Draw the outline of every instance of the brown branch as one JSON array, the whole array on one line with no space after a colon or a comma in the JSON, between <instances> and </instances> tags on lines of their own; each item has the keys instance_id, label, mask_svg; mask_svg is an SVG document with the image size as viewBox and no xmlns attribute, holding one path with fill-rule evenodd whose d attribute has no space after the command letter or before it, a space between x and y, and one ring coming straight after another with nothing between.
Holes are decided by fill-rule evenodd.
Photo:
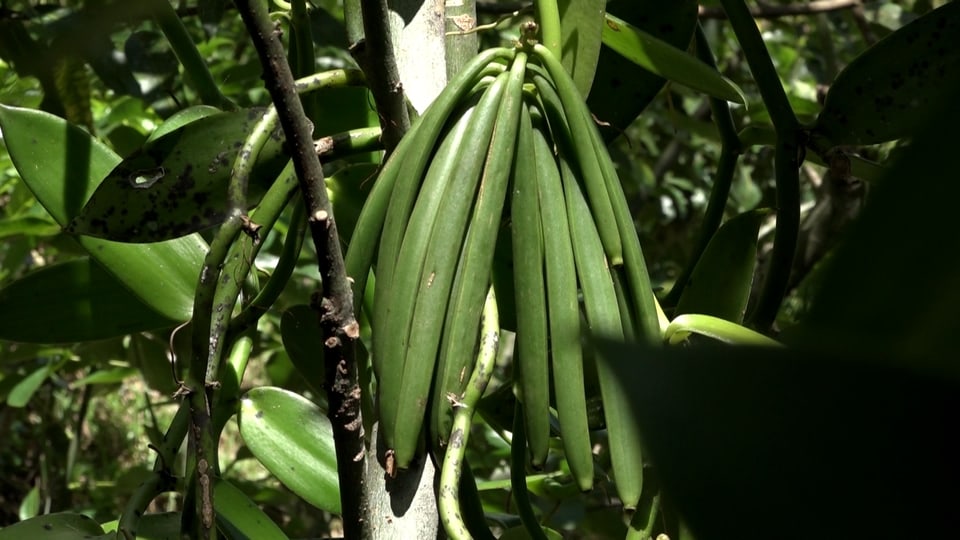
<instances>
[{"instance_id":1,"label":"brown branch","mask_svg":"<svg viewBox=\"0 0 960 540\"><path fill-rule=\"evenodd\" d=\"M360 330L353 312L352 292L346 273L331 205L326 192L322 168L313 146L312 127L305 117L302 104L295 90L294 79L279 37L280 32L269 19L265 2L256 0L236 0L236 4L261 60L264 81L278 112L280 122L289 145L307 212L309 229L316 249L322 284L311 300L313 307L319 311L320 326L325 346L325 388L329 402L328 416L332 424L337 457L344 531L347 538L360 538L366 522L360 512L365 450L355 349Z\"/></svg>"},{"instance_id":2,"label":"brown branch","mask_svg":"<svg viewBox=\"0 0 960 540\"><path fill-rule=\"evenodd\" d=\"M392 40L388 13L387 0L360 0L363 22L364 40L354 43L348 43L350 52L365 74L379 114L382 131L382 140L387 154L391 153L410 126L410 121Z\"/></svg>"},{"instance_id":3,"label":"brown branch","mask_svg":"<svg viewBox=\"0 0 960 540\"><path fill-rule=\"evenodd\" d=\"M799 15L809 15L862 7L862 0L815 0L801 4L775 5L763 6L751 9L751 13L754 18L768 19ZM700 6L699 11L699 17L707 19L723 19L727 16L722 8L712 8Z\"/></svg>"}]
</instances>

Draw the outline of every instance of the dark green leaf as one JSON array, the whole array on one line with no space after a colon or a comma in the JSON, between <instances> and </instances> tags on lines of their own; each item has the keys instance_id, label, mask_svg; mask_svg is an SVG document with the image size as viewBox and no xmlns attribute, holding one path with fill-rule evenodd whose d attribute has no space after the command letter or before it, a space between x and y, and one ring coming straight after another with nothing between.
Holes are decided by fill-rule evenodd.
<instances>
[{"instance_id":1,"label":"dark green leaf","mask_svg":"<svg viewBox=\"0 0 960 540\"><path fill-rule=\"evenodd\" d=\"M957 180L955 159L956 145L952 138L944 136L943 127L960 125L960 108L956 104L956 96L960 94L960 78L919 122L921 129L910 132L913 142L900 155L871 192L867 203L825 269L821 286L803 326L791 341L795 343L823 343L835 347L895 355L912 364L960 379L960 364L955 360L956 342L960 329L957 307L960 303L960 252L956 231L956 201L960 200L960 184Z\"/></svg>"},{"instance_id":2,"label":"dark green leaf","mask_svg":"<svg viewBox=\"0 0 960 540\"><path fill-rule=\"evenodd\" d=\"M307 305L295 305L284 311L281 320L281 333L284 346L291 361L305 381L315 390L323 390L324 373L323 356L325 348L319 326L319 313Z\"/></svg>"},{"instance_id":3,"label":"dark green leaf","mask_svg":"<svg viewBox=\"0 0 960 540\"><path fill-rule=\"evenodd\" d=\"M0 540L23 540L27 539L48 540L83 540L104 534L101 528L93 519L81 514L64 512L38 516L34 518L3 528L0 532Z\"/></svg>"},{"instance_id":4,"label":"dark green leaf","mask_svg":"<svg viewBox=\"0 0 960 540\"><path fill-rule=\"evenodd\" d=\"M931 108L945 100L957 98L954 90L960 80L960 3L950 2L902 27L860 55L840 73L828 93L823 108L814 126L814 133L825 138L833 145L862 145L879 143L908 136Z\"/></svg>"},{"instance_id":5,"label":"dark green leaf","mask_svg":"<svg viewBox=\"0 0 960 540\"><path fill-rule=\"evenodd\" d=\"M183 236L219 224L225 219L227 210L227 193L233 166L241 146L264 113L262 109L251 109L206 116L153 140L115 167L99 186L79 215L65 228L68 232L124 242L153 242ZM268 139L260 154L250 180L250 202L257 201L288 160L282 149L283 138L278 128Z\"/></svg>"},{"instance_id":6,"label":"dark green leaf","mask_svg":"<svg viewBox=\"0 0 960 540\"><path fill-rule=\"evenodd\" d=\"M0 339L23 342L46 343L59 343L96 340L175 325L176 321L164 317L145 305L97 263L87 258L81 258L41 268L0 289L0 313L11 314L0 328Z\"/></svg>"},{"instance_id":7,"label":"dark green leaf","mask_svg":"<svg viewBox=\"0 0 960 540\"><path fill-rule=\"evenodd\" d=\"M604 131L605 138L610 139L620 134L656 96L666 81L628 60L608 47L602 47L599 54L594 84L588 98L588 105L599 120L610 123L614 129ZM678 0L667 2L656 0L612 0L607 3L606 10L641 29L680 49L686 49L693 35L697 19L697 2L692 0Z\"/></svg>"},{"instance_id":8,"label":"dark green leaf","mask_svg":"<svg viewBox=\"0 0 960 540\"><path fill-rule=\"evenodd\" d=\"M596 69L601 46L601 32L603 24L606 0L557 0L561 21L561 34L562 64L573 79L582 96L586 97L590 91Z\"/></svg>"},{"instance_id":9,"label":"dark green leaf","mask_svg":"<svg viewBox=\"0 0 960 540\"><path fill-rule=\"evenodd\" d=\"M706 314L737 323L742 322L744 313L751 289L756 261L757 237L760 224L763 218L771 213L764 209L741 214L724 223L710 241L696 265L676 306L674 316L687 313Z\"/></svg>"},{"instance_id":10,"label":"dark green leaf","mask_svg":"<svg viewBox=\"0 0 960 540\"><path fill-rule=\"evenodd\" d=\"M136 534L136 540L179 540L180 536L181 512L167 512L165 513L150 513L141 515L137 521ZM111 533L116 531L119 525L119 520L116 520L101 524L105 533Z\"/></svg>"},{"instance_id":11,"label":"dark green leaf","mask_svg":"<svg viewBox=\"0 0 960 540\"><path fill-rule=\"evenodd\" d=\"M960 396L958 385L913 372L884 366L888 360L782 349L715 347L661 348L605 343L601 349L625 386L665 493L675 504L698 539L802 539L810 537L810 527L795 525L807 519L823 539L880 538L948 538L956 531L957 484L960 478L955 456L960 455L960 440L953 436Z\"/></svg>"}]
</instances>

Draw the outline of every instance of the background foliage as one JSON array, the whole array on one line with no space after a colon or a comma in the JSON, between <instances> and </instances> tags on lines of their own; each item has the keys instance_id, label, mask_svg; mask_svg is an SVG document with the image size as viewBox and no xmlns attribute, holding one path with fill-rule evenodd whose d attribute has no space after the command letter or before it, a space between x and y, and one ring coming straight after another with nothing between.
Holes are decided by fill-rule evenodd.
<instances>
[{"instance_id":1,"label":"background foliage","mask_svg":"<svg viewBox=\"0 0 960 540\"><path fill-rule=\"evenodd\" d=\"M144 441L157 445L176 409L168 348L185 353L188 333L166 329L77 344L26 344L0 340L0 430L5 440L0 456L0 523L6 525L52 510L79 509L100 523L114 520L131 492L149 474L148 462L155 457ZM154 19L136 8L104 17L109 2L34 2L6 1L0 11L0 103L52 112L89 131L122 157L140 147L157 127L183 107L201 101ZM622 133L606 132L636 220L654 284L665 294L696 251L698 230L720 159L720 139L703 94L669 83ZM874 42L944 2L911 0L866 2L854 10L758 19L763 37L793 109L802 123L812 122L821 109L827 88L841 70ZM0 288L39 269L78 262L85 253L33 196L0 145ZM802 170L803 260L777 322L786 334L811 309L819 264L860 209L872 178L839 187L830 183L825 167L806 163ZM270 99L261 84L259 62L240 19L228 2L173 3L224 98L241 107L267 105ZM306 302L318 277L312 245L306 244L288 286L259 322L244 386L275 386L289 389L323 405L323 396L305 383L295 368L295 348L284 341L282 317L287 308ZM251 456L231 419L220 444L223 472L292 537L326 536L340 532L336 516L320 512L289 491ZM527 481L544 524L578 539L622 536L626 530L604 484L581 497L558 459ZM500 410L487 410L477 423L468 455L487 513L505 529L519 523L509 488L510 447L497 431L510 430ZM729 23L716 17L718 2L701 2L703 29L721 72L746 92L748 104L733 107L734 123L740 127L769 125L769 117ZM725 217L776 205L772 147L761 133L758 145L747 146L735 172ZM311 24L319 71L354 65L347 51L342 8L335 0L312 1ZM287 234L296 226L288 208L267 236L255 262L260 279L275 270ZM2 328L21 318L39 327L64 323L37 301L30 312L0 314ZM880 163L907 153L910 144L899 141L862 148L861 155ZM515 18L479 35L490 46L516 38ZM512 2L480 2L480 24L496 23ZM761 215L759 255L761 262L770 252L772 218ZM156 499L150 510L173 511L183 505L176 495ZM352 120L336 117L327 128L332 134ZM370 118L369 109L340 112ZM599 439L599 461L609 459ZM818 222L828 209L836 209L829 220ZM604 90L598 77L593 93ZM496 376L506 378L502 364Z\"/></svg>"}]
</instances>

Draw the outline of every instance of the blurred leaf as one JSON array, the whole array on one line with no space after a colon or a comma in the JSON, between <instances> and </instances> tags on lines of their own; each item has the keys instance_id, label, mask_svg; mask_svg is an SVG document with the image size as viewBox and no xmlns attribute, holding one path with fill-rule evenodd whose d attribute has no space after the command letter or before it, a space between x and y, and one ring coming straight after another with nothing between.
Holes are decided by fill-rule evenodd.
<instances>
[{"instance_id":1,"label":"blurred leaf","mask_svg":"<svg viewBox=\"0 0 960 540\"><path fill-rule=\"evenodd\" d=\"M324 412L304 397L280 388L272 387L259 387L250 390L242 397L238 419L241 437L257 459L288 488L313 506L334 513L340 513L339 482L332 428Z\"/></svg>"},{"instance_id":2,"label":"blurred leaf","mask_svg":"<svg viewBox=\"0 0 960 540\"><path fill-rule=\"evenodd\" d=\"M601 46L601 30L603 25L606 0L557 0L560 15L562 36L561 37L562 63L575 82L580 93L584 98L589 94L596 70Z\"/></svg>"},{"instance_id":3,"label":"blurred leaf","mask_svg":"<svg viewBox=\"0 0 960 540\"><path fill-rule=\"evenodd\" d=\"M0 312L12 315L0 328L0 339L23 342L44 343L61 343L96 340L174 325L176 321L162 316L145 305L92 259L82 258L41 268L9 284L0 291Z\"/></svg>"},{"instance_id":4,"label":"blurred leaf","mask_svg":"<svg viewBox=\"0 0 960 540\"><path fill-rule=\"evenodd\" d=\"M97 185L119 161L118 157L86 132L46 113L25 109L0 106L0 124L7 149L23 180L52 217L61 225L68 223L93 192ZM166 242L141 245L128 245L82 236L77 238L78 243L123 284L146 304L167 318L180 321L188 320L192 314L194 292L207 245L197 234ZM61 155L63 159L50 159Z\"/></svg>"},{"instance_id":5,"label":"blurred leaf","mask_svg":"<svg viewBox=\"0 0 960 540\"><path fill-rule=\"evenodd\" d=\"M609 47L640 66L659 76L715 97L736 103L745 104L746 99L741 89L731 81L698 59L613 15L608 12L603 30L603 42Z\"/></svg>"},{"instance_id":6,"label":"blurred leaf","mask_svg":"<svg viewBox=\"0 0 960 540\"><path fill-rule=\"evenodd\" d=\"M139 371L135 368L116 367L118 368L98 370L70 384L71 389L92 384L115 384L120 383L129 378L136 376Z\"/></svg>"},{"instance_id":7,"label":"blurred leaf","mask_svg":"<svg viewBox=\"0 0 960 540\"><path fill-rule=\"evenodd\" d=\"M325 348L319 326L319 313L307 305L297 305L289 308L284 312L281 318L281 334L284 347L291 361L308 385L316 391L322 391L325 378L323 356Z\"/></svg>"},{"instance_id":8,"label":"blurred leaf","mask_svg":"<svg viewBox=\"0 0 960 540\"><path fill-rule=\"evenodd\" d=\"M651 348L604 341L599 348L626 389L664 489L697 538L800 539L809 537L809 528L789 525L805 515L815 522L818 538L947 538L957 528L957 518L960 442L953 434L960 397L958 385L904 369L891 368L876 357L782 349L725 347Z\"/></svg>"},{"instance_id":9,"label":"blurred leaf","mask_svg":"<svg viewBox=\"0 0 960 540\"><path fill-rule=\"evenodd\" d=\"M4 238L15 235L40 236L54 236L60 232L60 226L54 222L40 217L30 216L21 216L23 217L9 218L0 220L0 238Z\"/></svg>"},{"instance_id":10,"label":"blurred leaf","mask_svg":"<svg viewBox=\"0 0 960 540\"><path fill-rule=\"evenodd\" d=\"M18 514L20 521L25 521L38 515L40 511L40 495L38 486L34 486L27 494L22 501L19 508Z\"/></svg>"},{"instance_id":11,"label":"blurred leaf","mask_svg":"<svg viewBox=\"0 0 960 540\"><path fill-rule=\"evenodd\" d=\"M591 110L600 121L612 124L614 130L602 130L606 139L612 139L624 131L654 98L660 91L666 80L635 64L607 46L600 49L594 82L588 97L588 104ZM697 2L693 0L675 0L671 2L663 2L659 0L612 0L607 3L606 12L613 14L679 49L686 49L693 35L697 19Z\"/></svg>"},{"instance_id":12,"label":"blurred leaf","mask_svg":"<svg viewBox=\"0 0 960 540\"><path fill-rule=\"evenodd\" d=\"M115 167L99 186L81 211L66 228L67 232L125 242L150 242L179 237L217 225L225 219L227 210L227 194L233 166L240 148L264 113L262 108L207 115L151 141ZM282 151L283 136L278 131L269 135L249 179L249 203L256 203L289 159Z\"/></svg>"},{"instance_id":13,"label":"blurred leaf","mask_svg":"<svg viewBox=\"0 0 960 540\"><path fill-rule=\"evenodd\" d=\"M52 371L51 366L47 365L36 370L20 381L12 388L7 396L6 401L8 406L18 408L24 407L30 400L34 394L46 380Z\"/></svg>"},{"instance_id":14,"label":"blurred leaf","mask_svg":"<svg viewBox=\"0 0 960 540\"><path fill-rule=\"evenodd\" d=\"M31 539L54 540L83 540L103 534L103 530L93 519L81 514L64 512L38 516L34 518L11 525L0 530L0 540L22 540Z\"/></svg>"},{"instance_id":15,"label":"blurred leaf","mask_svg":"<svg viewBox=\"0 0 960 540\"><path fill-rule=\"evenodd\" d=\"M953 92L960 81L960 3L951 2L919 18L888 36L860 55L841 72L828 92L824 106L813 128L814 134L825 137L833 145L858 145L875 144L908 136L925 116L925 112L939 103L956 98Z\"/></svg>"},{"instance_id":16,"label":"blurred leaf","mask_svg":"<svg viewBox=\"0 0 960 540\"><path fill-rule=\"evenodd\" d=\"M771 213L768 209L762 209L741 214L727 221L718 229L701 256L684 288L674 312L674 316L688 313L705 314L738 323L742 322L746 306L751 290L756 262L757 238L761 221Z\"/></svg>"}]
</instances>

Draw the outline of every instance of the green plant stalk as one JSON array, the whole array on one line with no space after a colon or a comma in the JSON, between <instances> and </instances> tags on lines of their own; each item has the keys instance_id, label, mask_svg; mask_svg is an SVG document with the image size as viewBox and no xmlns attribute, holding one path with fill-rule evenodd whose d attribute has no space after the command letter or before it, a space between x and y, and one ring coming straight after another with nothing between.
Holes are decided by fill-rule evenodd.
<instances>
[{"instance_id":1,"label":"green plant stalk","mask_svg":"<svg viewBox=\"0 0 960 540\"><path fill-rule=\"evenodd\" d=\"M714 121L721 139L721 151L709 201L703 219L696 248L692 256L665 299L665 303L672 306L676 305L699 259L705 250L707 245L721 224L739 156L742 152L742 148L727 101L711 97L709 101L713 112ZM695 36L697 57L712 68L717 69L715 59L701 25L698 23Z\"/></svg>"},{"instance_id":2,"label":"green plant stalk","mask_svg":"<svg viewBox=\"0 0 960 540\"><path fill-rule=\"evenodd\" d=\"M176 57L183 67L186 77L203 103L217 107L223 110L236 110L238 106L222 94L195 45L173 7L171 3L165 0L150 0L150 7L158 25L168 41Z\"/></svg>"},{"instance_id":3,"label":"green plant stalk","mask_svg":"<svg viewBox=\"0 0 960 540\"><path fill-rule=\"evenodd\" d=\"M542 44L551 52L558 61L562 58L562 33L559 9L557 0L534 0L538 23L540 27L541 39Z\"/></svg>"},{"instance_id":4,"label":"green plant stalk","mask_svg":"<svg viewBox=\"0 0 960 540\"><path fill-rule=\"evenodd\" d=\"M499 321L498 308L494 291L491 286L486 296L481 323L481 335L479 351L474 369L462 396L447 396L447 399L456 400L455 405L456 409L448 445L441 465L438 501L438 507L440 518L449 537L453 540L463 540L472 538L461 512L459 496L462 469L474 413L495 368L499 344Z\"/></svg>"},{"instance_id":5,"label":"green plant stalk","mask_svg":"<svg viewBox=\"0 0 960 540\"><path fill-rule=\"evenodd\" d=\"M527 489L526 472L526 455L527 451L526 436L526 428L524 424L524 416L521 403L517 401L514 414L513 433L511 445L510 485L520 519L530 536L531 540L547 540L546 536L541 527L533 510Z\"/></svg>"},{"instance_id":6,"label":"green plant stalk","mask_svg":"<svg viewBox=\"0 0 960 540\"><path fill-rule=\"evenodd\" d=\"M171 469L176 455L186 435L189 423L189 407L182 403L167 429L160 447L154 449L158 454L150 477L139 485L125 505L118 524L118 538L136 538L135 532L140 518L145 512L149 504L160 494L175 489L176 483Z\"/></svg>"},{"instance_id":7,"label":"green plant stalk","mask_svg":"<svg viewBox=\"0 0 960 540\"><path fill-rule=\"evenodd\" d=\"M763 330L768 329L773 322L782 302L794 256L799 230L799 175L800 127L758 28L744 0L720 0L742 48L777 134L777 141L775 149L775 164L777 199L777 226L772 257L756 309L751 318L753 325Z\"/></svg>"},{"instance_id":8,"label":"green plant stalk","mask_svg":"<svg viewBox=\"0 0 960 540\"><path fill-rule=\"evenodd\" d=\"M318 155L324 162L329 162L355 154L383 150L382 140L382 129L378 126L374 127L359 128L320 138L315 143Z\"/></svg>"},{"instance_id":9,"label":"green plant stalk","mask_svg":"<svg viewBox=\"0 0 960 540\"><path fill-rule=\"evenodd\" d=\"M227 339L232 342L232 337L253 326L273 304L284 289L295 269L301 251L306 229L305 209L298 197L293 203L293 213L290 219L290 224L278 262L273 272L267 279L265 284L250 303L231 321Z\"/></svg>"},{"instance_id":10,"label":"green plant stalk","mask_svg":"<svg viewBox=\"0 0 960 540\"><path fill-rule=\"evenodd\" d=\"M254 127L238 153L231 172L231 180L228 186L228 215L235 216L242 215L247 207L247 190L251 173L262 149L278 125L277 111L275 107L269 107Z\"/></svg>"},{"instance_id":11,"label":"green plant stalk","mask_svg":"<svg viewBox=\"0 0 960 540\"><path fill-rule=\"evenodd\" d=\"M628 527L627 534L624 540L653 540L653 530L654 530L660 510L660 492L658 491L653 496L647 512L635 512Z\"/></svg>"},{"instance_id":12,"label":"green plant stalk","mask_svg":"<svg viewBox=\"0 0 960 540\"><path fill-rule=\"evenodd\" d=\"M743 51L764 103L778 133L796 131L799 125L763 40L759 29L744 0L720 0Z\"/></svg>"},{"instance_id":13,"label":"green plant stalk","mask_svg":"<svg viewBox=\"0 0 960 540\"><path fill-rule=\"evenodd\" d=\"M799 154L801 147L796 133L778 134L778 139L775 149L776 198L777 202L777 219L772 253L765 280L755 310L750 318L753 326L763 331L770 328L775 319L787 291L789 278L798 241L800 221Z\"/></svg>"},{"instance_id":14,"label":"green plant stalk","mask_svg":"<svg viewBox=\"0 0 960 540\"><path fill-rule=\"evenodd\" d=\"M477 22L476 0L463 0L459 3L447 2L444 14L445 20L445 50L446 76L447 80L451 80L469 60L476 56L479 43L478 34L475 30Z\"/></svg>"},{"instance_id":15,"label":"green plant stalk","mask_svg":"<svg viewBox=\"0 0 960 540\"><path fill-rule=\"evenodd\" d=\"M663 337L664 342L675 345L685 340L691 332L734 345L769 346L778 347L782 346L779 342L743 326L720 318L702 314L685 314L677 317L670 323L664 332Z\"/></svg>"},{"instance_id":16,"label":"green plant stalk","mask_svg":"<svg viewBox=\"0 0 960 540\"><path fill-rule=\"evenodd\" d=\"M291 0L290 25L289 62L295 78L299 78L313 74L316 70L316 63L313 37L306 0ZM301 98L307 118L316 120L318 116L318 96L306 96Z\"/></svg>"},{"instance_id":17,"label":"green plant stalk","mask_svg":"<svg viewBox=\"0 0 960 540\"><path fill-rule=\"evenodd\" d=\"M248 234L238 246L253 242L258 229L243 213L246 203L246 183L260 150L275 129L277 120L276 108L271 108L248 137L233 166L228 193L231 207L230 214L212 242L201 271L194 302L191 353L185 386L191 412L190 447L188 466L192 481L188 483L197 491L192 494L197 519L184 518L182 532L197 538L216 538L216 529L213 518L213 503L212 476L218 473L218 432L211 423L211 405L217 402L218 370L231 315L254 256L243 256L244 249L233 249L237 238L243 230ZM289 170L285 170L261 201L260 209L276 208L269 223L271 227L296 184L289 181ZM253 253L257 249L252 244L249 249ZM192 524L197 530L186 530ZM278 203L282 193L283 204Z\"/></svg>"},{"instance_id":18,"label":"green plant stalk","mask_svg":"<svg viewBox=\"0 0 960 540\"><path fill-rule=\"evenodd\" d=\"M236 405L240 395L240 388L248 361L253 347L253 341L252 336L253 328L231 341L231 350L226 361L227 372L221 381L221 387L216 391L213 413L213 429L215 436L218 440L221 433L228 420L233 416L237 409Z\"/></svg>"}]
</instances>

